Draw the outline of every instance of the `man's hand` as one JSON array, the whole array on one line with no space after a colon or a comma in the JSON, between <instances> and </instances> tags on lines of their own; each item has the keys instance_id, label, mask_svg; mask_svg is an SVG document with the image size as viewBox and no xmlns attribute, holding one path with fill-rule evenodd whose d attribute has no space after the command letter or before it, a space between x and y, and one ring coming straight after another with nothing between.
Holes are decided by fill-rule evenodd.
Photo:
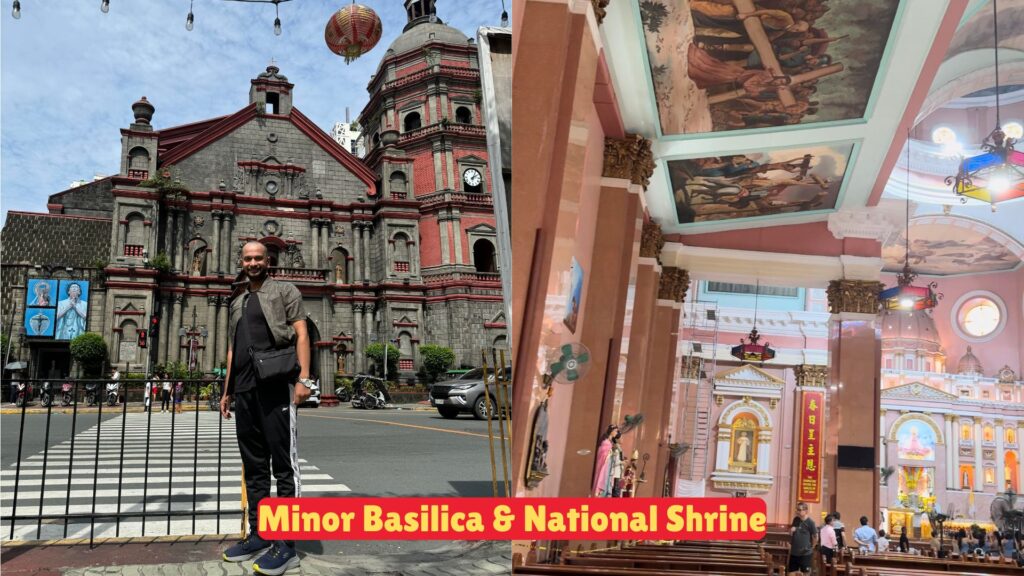
<instances>
[{"instance_id":1,"label":"man's hand","mask_svg":"<svg viewBox=\"0 0 1024 576\"><path fill-rule=\"evenodd\" d=\"M311 395L311 390L302 383L297 382L295 385L293 403L295 406L299 406L308 400Z\"/></svg>"},{"instance_id":2,"label":"man's hand","mask_svg":"<svg viewBox=\"0 0 1024 576\"><path fill-rule=\"evenodd\" d=\"M220 412L223 418L229 420L231 419L230 404L231 406L231 395L226 394L222 396L220 404Z\"/></svg>"}]
</instances>

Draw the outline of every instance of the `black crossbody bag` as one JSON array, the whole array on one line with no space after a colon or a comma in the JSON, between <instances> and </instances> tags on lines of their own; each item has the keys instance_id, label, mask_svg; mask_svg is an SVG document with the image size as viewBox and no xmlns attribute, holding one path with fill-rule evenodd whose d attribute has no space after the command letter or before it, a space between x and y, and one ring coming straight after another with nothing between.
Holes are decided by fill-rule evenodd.
<instances>
[{"instance_id":1,"label":"black crossbody bag","mask_svg":"<svg viewBox=\"0 0 1024 576\"><path fill-rule=\"evenodd\" d=\"M248 349L255 374L258 382L262 385L284 381L291 382L294 377L299 374L300 369L294 344L287 347L262 351L255 350L251 345ZM242 309L243 320L246 324L246 330L250 329L245 309L248 304L248 293Z\"/></svg>"}]
</instances>

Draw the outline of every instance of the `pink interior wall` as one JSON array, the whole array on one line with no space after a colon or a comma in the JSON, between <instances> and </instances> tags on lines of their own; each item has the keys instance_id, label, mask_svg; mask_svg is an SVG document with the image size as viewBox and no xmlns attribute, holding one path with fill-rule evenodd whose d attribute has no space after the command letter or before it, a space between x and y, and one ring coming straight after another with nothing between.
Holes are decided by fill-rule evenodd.
<instances>
[{"instance_id":1,"label":"pink interior wall","mask_svg":"<svg viewBox=\"0 0 1024 576\"><path fill-rule=\"evenodd\" d=\"M1015 271L978 275L930 278L938 283L937 291L943 294L943 298L932 312L939 337L947 355L947 363L950 371L955 371L957 364L969 345L981 363L986 376L991 377L1004 365L1008 365L1021 377L1024 358L1024 311L1022 307L1022 295L1024 291L1024 267ZM958 299L963 295L974 290L986 290L998 296L1006 307L1006 324L997 337L985 343L971 343L960 338L953 329L953 309ZM894 285L895 279L890 275L883 275L881 281L887 286ZM916 283L920 285L927 278L921 278Z\"/></svg>"},{"instance_id":2,"label":"pink interior wall","mask_svg":"<svg viewBox=\"0 0 1024 576\"><path fill-rule=\"evenodd\" d=\"M679 242L688 246L693 246L778 253L831 256L846 255L872 257L880 256L881 244L873 240L853 238L838 239L827 229L827 222L813 222L813 223L741 229L710 233L678 235L667 235L665 240ZM794 243L794 238L799 238L800 242Z\"/></svg>"}]
</instances>

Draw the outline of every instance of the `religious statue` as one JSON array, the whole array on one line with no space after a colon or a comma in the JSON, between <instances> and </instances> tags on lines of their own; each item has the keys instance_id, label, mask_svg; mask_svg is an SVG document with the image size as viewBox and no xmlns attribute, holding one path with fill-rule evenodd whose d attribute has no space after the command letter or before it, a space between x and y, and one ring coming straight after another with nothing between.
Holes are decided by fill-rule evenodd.
<instances>
[{"instance_id":1,"label":"religious statue","mask_svg":"<svg viewBox=\"0 0 1024 576\"><path fill-rule=\"evenodd\" d=\"M192 273L195 275L201 275L205 258L206 252L205 246L200 248L195 251L194 256L192 260Z\"/></svg>"},{"instance_id":2,"label":"religious statue","mask_svg":"<svg viewBox=\"0 0 1024 576\"><path fill-rule=\"evenodd\" d=\"M596 497L605 496L606 489L610 494L610 489L608 489L609 472L613 445L612 438L618 434L618 427L613 424L608 426L603 435L599 444L596 459L597 467L592 486L592 495Z\"/></svg>"},{"instance_id":3,"label":"religious statue","mask_svg":"<svg viewBox=\"0 0 1024 576\"><path fill-rule=\"evenodd\" d=\"M736 432L736 453L734 459L736 462L748 464L752 462L751 448L752 442L752 431L742 430Z\"/></svg>"},{"instance_id":4,"label":"religious statue","mask_svg":"<svg viewBox=\"0 0 1024 576\"><path fill-rule=\"evenodd\" d=\"M637 469L638 451L634 450L629 463L625 468L623 474L623 485L621 495L623 497L633 497L635 494L635 489L637 478Z\"/></svg>"}]
</instances>

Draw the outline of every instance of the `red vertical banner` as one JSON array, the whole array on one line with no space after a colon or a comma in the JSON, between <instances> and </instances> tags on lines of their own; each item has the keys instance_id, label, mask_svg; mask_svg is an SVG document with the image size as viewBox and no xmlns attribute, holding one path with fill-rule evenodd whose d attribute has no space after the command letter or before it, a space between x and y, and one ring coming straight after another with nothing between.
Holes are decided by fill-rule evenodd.
<instances>
[{"instance_id":1,"label":"red vertical banner","mask_svg":"<svg viewBox=\"0 0 1024 576\"><path fill-rule=\"evenodd\" d=\"M799 472L798 501L813 503L821 502L821 450L824 427L824 391L803 390L801 394L801 430L799 440L800 451L798 456Z\"/></svg>"}]
</instances>

